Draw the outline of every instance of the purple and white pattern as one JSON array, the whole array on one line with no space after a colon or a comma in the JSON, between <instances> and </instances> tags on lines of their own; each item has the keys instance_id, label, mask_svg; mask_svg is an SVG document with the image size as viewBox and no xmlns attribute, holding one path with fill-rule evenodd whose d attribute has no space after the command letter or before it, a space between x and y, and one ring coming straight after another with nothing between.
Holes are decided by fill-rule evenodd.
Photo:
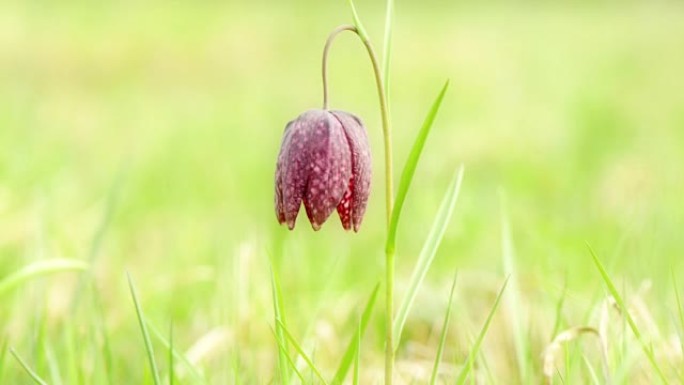
<instances>
[{"instance_id":1,"label":"purple and white pattern","mask_svg":"<svg viewBox=\"0 0 684 385\"><path fill-rule=\"evenodd\" d=\"M371 169L371 155L365 128L358 117L344 111L308 110L286 126L277 162L275 181L275 207L279 224L287 223L289 229L293 229L302 201L314 230L318 230L336 208L345 231L352 228L358 232L365 212L370 191Z\"/></svg>"}]
</instances>

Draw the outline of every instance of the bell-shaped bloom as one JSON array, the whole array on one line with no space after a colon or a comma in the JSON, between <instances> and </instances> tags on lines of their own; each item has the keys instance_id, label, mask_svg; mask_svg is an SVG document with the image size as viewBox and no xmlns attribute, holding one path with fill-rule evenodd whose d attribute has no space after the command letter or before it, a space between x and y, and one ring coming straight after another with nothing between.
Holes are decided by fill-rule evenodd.
<instances>
[{"instance_id":1,"label":"bell-shaped bloom","mask_svg":"<svg viewBox=\"0 0 684 385\"><path fill-rule=\"evenodd\" d=\"M371 156L365 127L358 117L344 111L308 110L286 125L277 162L275 181L275 205L277 217L280 224L287 223L288 228L293 230L302 201L314 231L318 230L336 208L344 229L358 231L365 212L370 191L371 171Z\"/></svg>"}]
</instances>

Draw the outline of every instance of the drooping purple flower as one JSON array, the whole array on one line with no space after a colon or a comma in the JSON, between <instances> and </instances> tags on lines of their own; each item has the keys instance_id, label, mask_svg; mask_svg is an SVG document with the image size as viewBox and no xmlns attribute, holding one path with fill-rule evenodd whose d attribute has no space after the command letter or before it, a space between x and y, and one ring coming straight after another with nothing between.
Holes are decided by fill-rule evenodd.
<instances>
[{"instance_id":1,"label":"drooping purple flower","mask_svg":"<svg viewBox=\"0 0 684 385\"><path fill-rule=\"evenodd\" d=\"M364 215L370 191L371 169L371 155L365 128L359 118L347 112L323 110L308 110L286 126L277 162L275 181L275 207L279 224L287 223L289 229L293 229L302 201L314 230L318 230L336 208L344 229L358 231Z\"/></svg>"}]
</instances>

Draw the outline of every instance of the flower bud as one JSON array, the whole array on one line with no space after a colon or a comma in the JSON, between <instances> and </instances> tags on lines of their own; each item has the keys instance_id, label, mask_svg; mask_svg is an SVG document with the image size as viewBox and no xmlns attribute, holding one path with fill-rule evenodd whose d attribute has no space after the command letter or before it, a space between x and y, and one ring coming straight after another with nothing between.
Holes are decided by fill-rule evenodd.
<instances>
[{"instance_id":1,"label":"flower bud","mask_svg":"<svg viewBox=\"0 0 684 385\"><path fill-rule=\"evenodd\" d=\"M296 219L302 202L314 230L318 230L336 208L344 229L358 231L365 212L370 191L371 169L371 155L365 128L359 118L347 112L323 110L308 110L286 125L277 162L275 181L275 207L279 223L286 223L290 230L294 228Z\"/></svg>"}]
</instances>

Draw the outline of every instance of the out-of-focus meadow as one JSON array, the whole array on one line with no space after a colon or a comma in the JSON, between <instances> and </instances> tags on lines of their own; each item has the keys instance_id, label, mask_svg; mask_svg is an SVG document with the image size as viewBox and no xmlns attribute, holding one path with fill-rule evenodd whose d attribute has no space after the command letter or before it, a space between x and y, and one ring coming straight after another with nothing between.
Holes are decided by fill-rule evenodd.
<instances>
[{"instance_id":1,"label":"out-of-focus meadow","mask_svg":"<svg viewBox=\"0 0 684 385\"><path fill-rule=\"evenodd\" d=\"M364 49L352 35L341 37L331 52L331 107L353 111L366 121L374 156L373 194L360 233L344 233L335 215L315 234L301 211L295 232L277 225L272 203L275 161L285 123L307 109L321 107L320 59L329 30L352 19L345 1L160 2L53 2L11 1L0 4L0 281L30 263L53 258L79 259L90 264L86 272L60 272L24 280L0 293L0 384L17 384L31 381L9 347L50 384L151 383L152 378L125 274L129 271L148 322L164 338L152 337L162 377L169 373L166 342L172 322L173 345L211 383L277 383L270 264L280 277L288 324L327 375L334 373L368 295L384 273L383 239L385 235L380 118L372 73ZM683 334L674 294L684 286L684 223L684 6L677 2L580 2L572 5L397 1L390 89L396 168L399 172L420 124L445 78L452 82L418 168L399 227L397 290L400 299L453 171L464 163L465 176L452 221L408 321L396 361L401 383L425 383L432 368L453 273L459 270L451 322L441 372L451 382L458 373L505 277L513 271L512 282L474 365L478 383L538 383L542 378L542 351L556 333L573 326L607 327L609 352L608 367L614 383L654 383L655 373L619 312L601 316L607 292L585 244L592 245L617 284L667 376L674 381L683 362L679 337ZM593 372L603 382L598 344L590 335L558 352L554 383L591 383ZM382 296L361 347L361 383L379 383L383 374ZM357 8L378 50L383 40L384 1L358 1ZM507 215L514 252L513 266L503 266L502 223ZM177 358L176 375L181 383L203 383Z\"/></svg>"}]
</instances>

